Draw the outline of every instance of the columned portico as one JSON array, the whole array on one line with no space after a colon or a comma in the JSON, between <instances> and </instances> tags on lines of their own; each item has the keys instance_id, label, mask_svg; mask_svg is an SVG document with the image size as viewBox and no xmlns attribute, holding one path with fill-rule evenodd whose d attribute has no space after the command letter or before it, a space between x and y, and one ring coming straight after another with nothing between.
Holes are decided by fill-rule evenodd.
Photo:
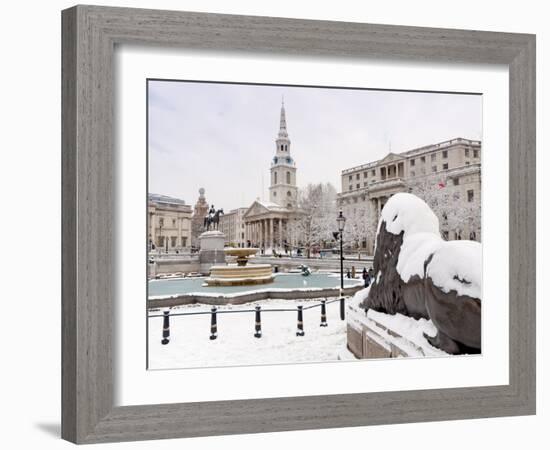
<instances>
[{"instance_id":1,"label":"columned portico","mask_svg":"<svg viewBox=\"0 0 550 450\"><path fill-rule=\"evenodd\" d=\"M286 251L285 242L289 247L296 241L289 231L293 228L288 224L299 213L269 202L263 202L256 200L243 217L247 231L247 235L248 245L253 246L275 249L279 251ZM247 230L254 230L251 232Z\"/></svg>"}]
</instances>

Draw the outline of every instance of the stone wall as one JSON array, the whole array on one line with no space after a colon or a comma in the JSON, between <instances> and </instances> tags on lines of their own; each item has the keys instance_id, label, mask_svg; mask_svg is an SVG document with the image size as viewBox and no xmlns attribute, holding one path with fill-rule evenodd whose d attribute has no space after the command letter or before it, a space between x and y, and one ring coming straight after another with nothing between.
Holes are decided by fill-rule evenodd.
<instances>
[{"instance_id":1,"label":"stone wall","mask_svg":"<svg viewBox=\"0 0 550 450\"><path fill-rule=\"evenodd\" d=\"M149 308L154 308L169 307L199 303L212 305L243 304L261 300L272 299L293 300L300 299L333 298L339 296L339 288L333 288L335 289L283 291L273 291L265 290L237 295L220 294L219 296L212 295L188 294L162 298L150 299L146 302ZM361 286L350 287L344 288L344 296L351 296L363 287Z\"/></svg>"}]
</instances>

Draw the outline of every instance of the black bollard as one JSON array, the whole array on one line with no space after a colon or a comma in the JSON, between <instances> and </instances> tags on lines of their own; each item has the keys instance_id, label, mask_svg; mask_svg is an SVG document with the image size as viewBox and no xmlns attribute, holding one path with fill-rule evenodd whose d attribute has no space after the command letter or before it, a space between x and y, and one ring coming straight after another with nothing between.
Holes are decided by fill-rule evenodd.
<instances>
[{"instance_id":1,"label":"black bollard","mask_svg":"<svg viewBox=\"0 0 550 450\"><path fill-rule=\"evenodd\" d=\"M170 311L166 309L163 313L164 315L163 319L162 342L161 340L162 345L166 345L169 343L170 339L169 340L170 334L170 326L169 317Z\"/></svg>"},{"instance_id":2,"label":"black bollard","mask_svg":"<svg viewBox=\"0 0 550 450\"><path fill-rule=\"evenodd\" d=\"M321 303L321 320L320 327L327 327L326 312L326 300L322 300Z\"/></svg>"},{"instance_id":3,"label":"black bollard","mask_svg":"<svg viewBox=\"0 0 550 450\"><path fill-rule=\"evenodd\" d=\"M211 310L211 331L210 340L215 340L217 337L217 309L214 305Z\"/></svg>"},{"instance_id":4,"label":"black bollard","mask_svg":"<svg viewBox=\"0 0 550 450\"><path fill-rule=\"evenodd\" d=\"M305 335L303 327L303 306L297 306L298 310L297 329L296 336L303 336Z\"/></svg>"},{"instance_id":5,"label":"black bollard","mask_svg":"<svg viewBox=\"0 0 550 450\"><path fill-rule=\"evenodd\" d=\"M346 298L342 297L340 299L340 316L341 320L345 320L345 299Z\"/></svg>"},{"instance_id":6,"label":"black bollard","mask_svg":"<svg viewBox=\"0 0 550 450\"><path fill-rule=\"evenodd\" d=\"M254 337L256 338L260 338L262 337L261 324L261 305L260 307L259 305L255 307L255 330Z\"/></svg>"}]
</instances>

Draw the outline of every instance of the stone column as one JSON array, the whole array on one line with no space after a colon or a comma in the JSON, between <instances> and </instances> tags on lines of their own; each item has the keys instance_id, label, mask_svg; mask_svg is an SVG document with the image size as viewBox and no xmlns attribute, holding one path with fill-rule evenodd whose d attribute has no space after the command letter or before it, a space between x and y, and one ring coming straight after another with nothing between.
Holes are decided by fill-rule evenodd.
<instances>
[{"instance_id":1,"label":"stone column","mask_svg":"<svg viewBox=\"0 0 550 450\"><path fill-rule=\"evenodd\" d=\"M253 224L253 234L254 238L253 241L255 246L257 246L257 230L258 226L257 225L257 221L254 221Z\"/></svg>"},{"instance_id":2,"label":"stone column","mask_svg":"<svg viewBox=\"0 0 550 450\"><path fill-rule=\"evenodd\" d=\"M178 247L178 242L181 244L179 244L182 248L183 246L183 244L181 240L182 236L182 221L183 221L182 217L178 217L178 235L176 239L176 247Z\"/></svg>"},{"instance_id":3,"label":"stone column","mask_svg":"<svg viewBox=\"0 0 550 450\"><path fill-rule=\"evenodd\" d=\"M273 248L274 246L274 222L273 224L274 219L272 218L269 219L270 233L270 247Z\"/></svg>"},{"instance_id":4,"label":"stone column","mask_svg":"<svg viewBox=\"0 0 550 450\"><path fill-rule=\"evenodd\" d=\"M283 245L283 241L282 239L283 235L282 230L282 218L279 218L278 223L279 221L279 245L281 249Z\"/></svg>"},{"instance_id":5,"label":"stone column","mask_svg":"<svg viewBox=\"0 0 550 450\"><path fill-rule=\"evenodd\" d=\"M152 242L155 246L156 247L155 225L155 215L156 214L152 213L150 215L150 238ZM149 246L149 241L148 244Z\"/></svg>"},{"instance_id":6,"label":"stone column","mask_svg":"<svg viewBox=\"0 0 550 450\"><path fill-rule=\"evenodd\" d=\"M263 244L264 246L264 219L261 219L259 224L260 228L260 248Z\"/></svg>"}]
</instances>

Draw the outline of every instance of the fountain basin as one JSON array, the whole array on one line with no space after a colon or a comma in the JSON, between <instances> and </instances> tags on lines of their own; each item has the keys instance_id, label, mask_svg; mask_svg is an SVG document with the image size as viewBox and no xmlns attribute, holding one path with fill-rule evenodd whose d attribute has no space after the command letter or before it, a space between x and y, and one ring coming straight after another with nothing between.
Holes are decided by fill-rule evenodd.
<instances>
[{"instance_id":1,"label":"fountain basin","mask_svg":"<svg viewBox=\"0 0 550 450\"><path fill-rule=\"evenodd\" d=\"M238 266L243 267L247 265L248 259L251 256L255 255L259 250L258 248L224 248L224 252L227 256L231 256L236 257L236 261Z\"/></svg>"},{"instance_id":2,"label":"fountain basin","mask_svg":"<svg viewBox=\"0 0 550 450\"><path fill-rule=\"evenodd\" d=\"M218 265L211 267L209 277L205 279L206 286L232 286L255 285L270 283L274 281L274 276L271 264L264 264L242 265L238 264L230 264L222 266Z\"/></svg>"}]
</instances>

